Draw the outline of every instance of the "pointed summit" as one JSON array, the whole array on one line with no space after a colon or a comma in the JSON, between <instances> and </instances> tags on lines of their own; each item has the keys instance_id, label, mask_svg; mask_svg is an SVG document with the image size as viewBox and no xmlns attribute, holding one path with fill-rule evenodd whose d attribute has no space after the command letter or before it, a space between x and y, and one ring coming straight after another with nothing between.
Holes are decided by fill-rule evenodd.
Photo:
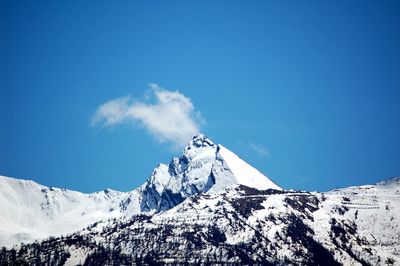
<instances>
[{"instance_id":1,"label":"pointed summit","mask_svg":"<svg viewBox=\"0 0 400 266\"><path fill-rule=\"evenodd\" d=\"M199 134L194 135L192 139L189 143L188 147L194 146L196 147L213 146L215 145L206 135L202 133L197 133Z\"/></svg>"},{"instance_id":2,"label":"pointed summit","mask_svg":"<svg viewBox=\"0 0 400 266\"><path fill-rule=\"evenodd\" d=\"M221 191L227 187L239 184L259 189L273 189L282 190L275 183L256 169L241 159L235 154L221 145L215 145L205 134L196 134L184 150L181 157L172 159L168 166L162 164L157 167L146 183L142 186L143 196L141 206L143 211L160 210L166 210L180 203L186 198L198 193L211 193Z\"/></svg>"},{"instance_id":3,"label":"pointed summit","mask_svg":"<svg viewBox=\"0 0 400 266\"><path fill-rule=\"evenodd\" d=\"M194 135L192 139L189 143L185 148L183 152L183 156L185 156L189 158L193 158L194 157L200 152L200 153L208 148L210 150L216 150L216 146L205 134L199 133L195 135Z\"/></svg>"}]
</instances>

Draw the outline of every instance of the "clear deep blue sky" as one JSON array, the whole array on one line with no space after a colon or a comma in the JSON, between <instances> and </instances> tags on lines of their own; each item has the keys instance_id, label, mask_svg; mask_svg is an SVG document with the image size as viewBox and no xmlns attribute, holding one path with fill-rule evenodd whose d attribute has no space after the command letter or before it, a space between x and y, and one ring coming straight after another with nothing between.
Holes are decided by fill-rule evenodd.
<instances>
[{"instance_id":1,"label":"clear deep blue sky","mask_svg":"<svg viewBox=\"0 0 400 266\"><path fill-rule=\"evenodd\" d=\"M0 1L0 174L33 180L42 184L90 192L110 188L127 191L141 185L159 162L169 163L170 157L181 155L167 143L160 144L143 129L127 125L109 129L90 126L90 121L98 105L115 98L124 96L143 97L149 83L156 83L169 90L178 90L192 100L207 122L201 129L216 142L223 144L269 176L283 187L323 191L338 187L371 183L400 174L400 5L397 1L101 1ZM253 146L269 151L257 153Z\"/></svg>"}]
</instances>

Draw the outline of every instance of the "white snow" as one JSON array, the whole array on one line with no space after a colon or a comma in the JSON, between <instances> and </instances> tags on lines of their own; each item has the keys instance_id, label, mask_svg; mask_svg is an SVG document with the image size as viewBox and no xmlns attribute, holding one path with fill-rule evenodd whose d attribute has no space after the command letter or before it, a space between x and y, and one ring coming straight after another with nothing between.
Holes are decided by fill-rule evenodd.
<instances>
[{"instance_id":1,"label":"white snow","mask_svg":"<svg viewBox=\"0 0 400 266\"><path fill-rule=\"evenodd\" d=\"M180 158L173 158L169 165L161 164L155 169L145 184L131 192L120 192L109 189L91 194L87 194L64 189L46 187L31 181L0 176L0 246L10 246L23 242L27 242L79 231L91 224L113 218L123 219L132 215L146 212L157 213L162 194L167 191L178 194L187 199L183 203L176 206L172 203L151 219L155 222L163 223L172 222L186 224L194 223L207 224L216 223L222 228L231 228L226 231L227 242L232 244L248 241L254 234L254 225L264 220L263 234L272 242L277 234L282 234L283 225L269 221L267 217L271 215L280 216L294 210L284 201L288 194L275 194L266 196L262 205L265 209L254 211L251 217L242 221L246 227L239 230L228 227L228 220L220 217L216 210L227 210L234 211L226 199L244 196L238 194L232 186L243 185L261 190L268 189L283 190L273 181L223 146L215 144L204 135L199 133L188 145ZM324 194L316 193L311 194L321 199L326 196L321 208L313 213L313 220L307 224L315 231L315 238L329 248L333 247L329 236L331 218L341 219L345 218L356 223L361 238L373 244L372 249L384 259L395 256L396 261L400 261L399 256L392 254L400 254L400 224L400 178L394 178L376 184L335 190ZM81 261L83 254L76 250L67 263L74 264ZM346 255L335 253L335 258L345 264L354 261ZM291 256L291 250L283 244L278 256ZM188 207L196 193L205 193L194 206ZM345 207L349 210L342 214L337 214L337 207ZM142 206L146 199L150 203L145 211ZM295 196L295 191L285 191Z\"/></svg>"},{"instance_id":2,"label":"white snow","mask_svg":"<svg viewBox=\"0 0 400 266\"><path fill-rule=\"evenodd\" d=\"M161 195L161 194L165 187L168 183L170 181L171 177L168 171L168 166L164 164L160 164L157 168L155 168L150 178L150 182L155 186L157 192Z\"/></svg>"},{"instance_id":3,"label":"white snow","mask_svg":"<svg viewBox=\"0 0 400 266\"><path fill-rule=\"evenodd\" d=\"M22 242L31 242L36 239L42 239L51 236L57 236L74 232L83 228L99 220L120 217L128 212L123 213L119 207L120 202L130 197L133 202L136 195L133 193L125 193L107 190L90 194L86 194L74 191L63 189L46 187L38 184L32 181L16 179L3 176L0 177L0 245L8 246ZM134 212L134 208L129 210Z\"/></svg>"},{"instance_id":4,"label":"white snow","mask_svg":"<svg viewBox=\"0 0 400 266\"><path fill-rule=\"evenodd\" d=\"M169 190L174 193L179 193L185 198L200 192L215 193L235 184L241 184L260 189L274 188L281 189L265 176L223 146L215 144L203 134L197 134L184 150L181 158L173 158L170 165L160 164L154 170L147 182L140 187L130 192L120 192L109 189L91 194L86 194L64 189L46 187L31 181L11 178L0 176L0 245L8 246L22 242L31 242L37 239L42 239L52 236L58 236L75 232L95 222L112 218L119 218L143 212L155 212L164 191ZM150 209L142 209L142 200L149 201ZM145 198L146 189L155 189L155 194L147 193Z\"/></svg>"},{"instance_id":5,"label":"white snow","mask_svg":"<svg viewBox=\"0 0 400 266\"><path fill-rule=\"evenodd\" d=\"M264 175L259 171L241 159L235 154L221 145L219 145L219 152L236 179L237 180L237 184L241 184L250 187L256 188L261 190L270 189L275 189L280 190L282 189L278 186L270 179Z\"/></svg>"}]
</instances>

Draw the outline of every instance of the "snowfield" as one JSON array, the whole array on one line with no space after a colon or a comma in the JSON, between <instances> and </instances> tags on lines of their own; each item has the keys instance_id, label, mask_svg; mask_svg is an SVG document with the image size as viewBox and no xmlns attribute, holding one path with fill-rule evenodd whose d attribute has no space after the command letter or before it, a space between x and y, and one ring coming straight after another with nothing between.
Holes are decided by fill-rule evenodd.
<instances>
[{"instance_id":1,"label":"snowfield","mask_svg":"<svg viewBox=\"0 0 400 266\"><path fill-rule=\"evenodd\" d=\"M83 264L87 265L178 264L216 264L311 265L400 265L400 177L392 178L375 184L333 190L325 193L284 190L267 177L221 145L216 144L200 133L188 145L180 158L173 158L169 165L160 164L142 186L130 192L105 191L87 194L62 189L45 187L30 181L0 177L0 244L8 247L23 242L12 249L1 249L0 261L5 264L27 264L72 265Z\"/></svg>"},{"instance_id":2,"label":"snowfield","mask_svg":"<svg viewBox=\"0 0 400 266\"><path fill-rule=\"evenodd\" d=\"M27 243L53 236L60 236L80 230L95 222L112 218L119 218L136 214L167 210L182 202L184 199L200 192L206 192L210 193L222 190L231 185L240 184L255 187L280 189L272 181L225 148L215 144L204 135L200 134L195 136L186 148L180 158L173 158L169 165L161 164L155 169L145 184L130 192L120 192L108 189L90 194L86 194L69 190L43 186L31 181L0 176L0 245L9 247L22 242Z\"/></svg>"}]
</instances>

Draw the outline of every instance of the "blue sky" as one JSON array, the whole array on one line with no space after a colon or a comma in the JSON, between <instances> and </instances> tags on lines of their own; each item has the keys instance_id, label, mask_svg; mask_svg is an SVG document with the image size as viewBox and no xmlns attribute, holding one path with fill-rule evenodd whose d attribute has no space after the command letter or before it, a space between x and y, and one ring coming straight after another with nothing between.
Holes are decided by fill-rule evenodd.
<instances>
[{"instance_id":1,"label":"blue sky","mask_svg":"<svg viewBox=\"0 0 400 266\"><path fill-rule=\"evenodd\" d=\"M148 124L143 116L135 116L135 121L123 121L107 126L102 122L93 123L93 118L100 106L114 99L129 97L128 105L157 103L157 94L149 88L149 84L158 84L165 92L178 93L190 101L193 107L187 113L197 127L216 142L224 145L265 173L283 187L321 191L344 186L371 183L400 174L400 6L398 1L132 1L92 1L0 1L0 174L34 180L42 184L90 192L110 188L127 191L142 184L157 164L181 154L169 137L157 137L158 131ZM201 119L195 115L201 112Z\"/></svg>"}]
</instances>

